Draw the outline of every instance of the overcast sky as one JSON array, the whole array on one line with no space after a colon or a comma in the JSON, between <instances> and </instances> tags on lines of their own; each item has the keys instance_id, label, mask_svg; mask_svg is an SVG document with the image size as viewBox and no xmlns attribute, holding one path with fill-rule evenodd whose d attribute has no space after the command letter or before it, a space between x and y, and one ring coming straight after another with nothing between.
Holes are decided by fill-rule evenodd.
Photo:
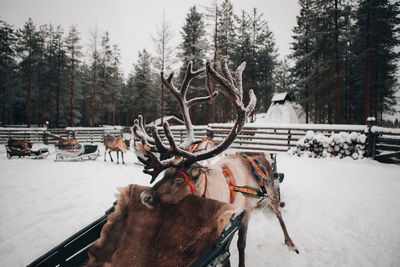
<instances>
[{"instance_id":1,"label":"overcast sky","mask_svg":"<svg viewBox=\"0 0 400 267\"><path fill-rule=\"evenodd\" d=\"M0 17L8 23L20 29L30 16L36 25L45 24L61 25L66 33L71 25L76 24L81 34L82 44L87 50L90 33L97 26L99 32L110 31L110 39L113 44L118 44L121 50L122 62L122 68L126 74L133 69L132 65L136 60L138 52L144 48L153 54L155 50L151 38L151 34L156 35L156 28L161 25L163 11L165 10L165 17L172 25L175 35L174 43L178 44L181 39L180 31L190 7L195 5L202 10L200 6L211 6L212 0L107 0L67 0L63 1L57 0L0 0ZM270 28L274 34L281 58L290 53L289 43L291 42L292 29L296 22L296 16L299 12L298 0L231 0L235 14L239 14L242 9L249 12L255 7L264 14Z\"/></svg>"}]
</instances>

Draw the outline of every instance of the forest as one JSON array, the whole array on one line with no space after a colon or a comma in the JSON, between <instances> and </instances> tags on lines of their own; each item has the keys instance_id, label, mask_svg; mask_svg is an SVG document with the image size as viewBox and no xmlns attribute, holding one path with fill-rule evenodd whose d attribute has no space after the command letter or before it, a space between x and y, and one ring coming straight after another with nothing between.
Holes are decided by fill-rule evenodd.
<instances>
[{"instance_id":1,"label":"forest","mask_svg":"<svg viewBox=\"0 0 400 267\"><path fill-rule=\"evenodd\" d=\"M248 96L248 90L254 89L258 100L256 113L267 112L273 93L288 92L293 99L302 105L306 115L306 123L365 124L368 117L376 117L378 125L385 125L383 114L393 112L399 86L396 74L398 70L400 38L400 2L385 0L299 0L300 10L292 35L291 54L281 61L273 32L269 29L266 17L256 9L236 11L229 0L224 0L207 7L192 6L187 12L185 20L179 31L181 39L178 48L172 45L172 27L165 17L160 18L160 27L153 39L156 50L155 55L149 54L149 48L138 51L137 62L132 62L135 69L125 77L121 68L121 56L118 44L113 44L109 32L93 32L85 55L78 25L71 25L68 30L51 24L37 25L29 17L21 28L17 29L0 18L0 123L2 127L14 125L59 127L72 126L132 125L134 118L143 113L146 123L168 115L180 116L175 100L161 84L160 73L175 72L174 83L179 87L188 62L192 60L195 70L203 67L206 59L211 59L215 67L222 56L229 55L232 70L244 61L248 62L243 77L244 96ZM191 107L190 114L194 124L232 121L234 114L230 109L228 99L221 94L212 102ZM205 77L192 82L189 97L206 96ZM218 91L218 85L211 83L213 89Z\"/></svg>"}]
</instances>

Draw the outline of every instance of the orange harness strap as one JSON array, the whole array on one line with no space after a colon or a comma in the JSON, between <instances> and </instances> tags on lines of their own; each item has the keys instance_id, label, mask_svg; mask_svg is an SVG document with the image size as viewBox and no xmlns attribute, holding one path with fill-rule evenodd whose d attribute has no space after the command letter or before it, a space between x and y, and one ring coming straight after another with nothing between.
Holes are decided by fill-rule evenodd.
<instances>
[{"instance_id":1,"label":"orange harness strap","mask_svg":"<svg viewBox=\"0 0 400 267\"><path fill-rule=\"evenodd\" d=\"M231 171L227 168L222 168L223 172L224 175L228 184L230 191L230 201L231 205L233 203L235 199L236 193L234 190L235 186L236 186L232 177L232 175Z\"/></svg>"}]
</instances>

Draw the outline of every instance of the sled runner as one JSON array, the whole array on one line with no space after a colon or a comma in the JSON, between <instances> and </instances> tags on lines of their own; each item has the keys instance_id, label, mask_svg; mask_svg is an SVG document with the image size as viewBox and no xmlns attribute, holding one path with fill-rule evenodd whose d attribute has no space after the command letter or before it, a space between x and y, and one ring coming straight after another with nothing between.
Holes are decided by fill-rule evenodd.
<instances>
[{"instance_id":1,"label":"sled runner","mask_svg":"<svg viewBox=\"0 0 400 267\"><path fill-rule=\"evenodd\" d=\"M88 145L80 146L82 145L72 147L69 145L57 145L56 148L56 159L53 161L74 161L95 160L99 155L99 150L97 145Z\"/></svg>"},{"instance_id":2,"label":"sled runner","mask_svg":"<svg viewBox=\"0 0 400 267\"><path fill-rule=\"evenodd\" d=\"M8 159L10 159L13 157L17 157L21 158L22 157L28 157L37 159L41 159L46 158L49 154L49 152L47 148L43 148L38 150L24 149L22 149L14 147L7 145L5 145Z\"/></svg>"},{"instance_id":3,"label":"sled runner","mask_svg":"<svg viewBox=\"0 0 400 267\"><path fill-rule=\"evenodd\" d=\"M88 262L88 251L90 247L100 236L101 230L106 223L109 215L114 212L116 203L115 201L112 207L107 210L103 216L78 232L70 237L60 244L29 264L27 267L62 266L82 266ZM221 234L214 242L190 267L220 266L228 260L230 256L229 247L234 235L239 229L245 213L245 210L239 214L231 218L229 223L222 232Z\"/></svg>"}]
</instances>

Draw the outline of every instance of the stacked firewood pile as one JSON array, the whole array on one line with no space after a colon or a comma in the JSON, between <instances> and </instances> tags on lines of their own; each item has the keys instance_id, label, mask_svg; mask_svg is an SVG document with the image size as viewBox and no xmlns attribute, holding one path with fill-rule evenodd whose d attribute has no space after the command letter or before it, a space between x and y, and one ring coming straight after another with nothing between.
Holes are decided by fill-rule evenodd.
<instances>
[{"instance_id":1,"label":"stacked firewood pile","mask_svg":"<svg viewBox=\"0 0 400 267\"><path fill-rule=\"evenodd\" d=\"M312 131L307 131L305 136L298 141L296 147L292 150L293 154L300 156L317 157L337 157L342 158L347 157L351 157L355 159L363 158L365 154L366 150L366 140L367 138L365 134L358 133L354 132L349 133L345 132L336 133L328 137L320 133L315 133Z\"/></svg>"}]
</instances>

